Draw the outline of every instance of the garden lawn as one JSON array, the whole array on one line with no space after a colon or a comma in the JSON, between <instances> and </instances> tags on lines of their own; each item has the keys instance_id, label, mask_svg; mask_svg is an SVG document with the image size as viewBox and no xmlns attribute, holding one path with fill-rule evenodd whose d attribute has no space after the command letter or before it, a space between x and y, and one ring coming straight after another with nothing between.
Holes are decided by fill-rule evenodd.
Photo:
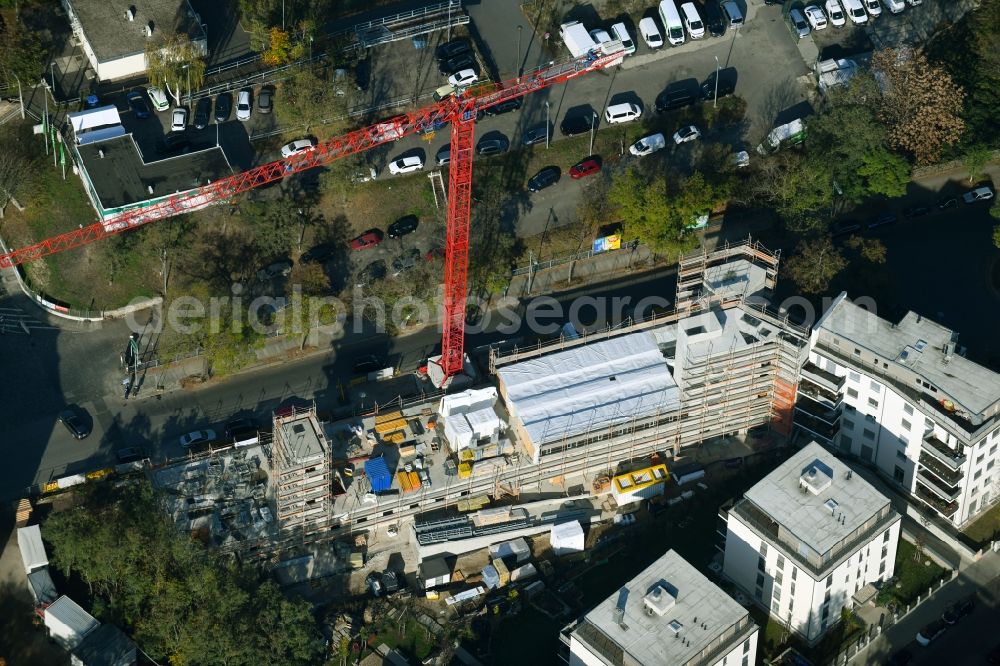
<instances>
[{"instance_id":1,"label":"garden lawn","mask_svg":"<svg viewBox=\"0 0 1000 666\"><path fill-rule=\"evenodd\" d=\"M1000 504L997 504L968 527L964 531L967 536L979 543L984 543L994 538L1000 531ZM998 278L1000 278L1000 262L997 262Z\"/></svg>"},{"instance_id":2,"label":"garden lawn","mask_svg":"<svg viewBox=\"0 0 1000 666\"><path fill-rule=\"evenodd\" d=\"M916 562L914 558L916 547L910 542L900 538L897 551L894 574L895 584L891 587L887 586L879 593L878 600L879 605L895 600L904 606L910 604L945 574L946 570L935 563L925 554Z\"/></svg>"}]
</instances>

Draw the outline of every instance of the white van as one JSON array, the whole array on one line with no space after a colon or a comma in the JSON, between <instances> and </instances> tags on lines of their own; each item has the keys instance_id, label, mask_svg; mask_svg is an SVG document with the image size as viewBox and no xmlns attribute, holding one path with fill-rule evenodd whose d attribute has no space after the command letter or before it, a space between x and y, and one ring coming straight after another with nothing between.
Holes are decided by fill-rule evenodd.
<instances>
[{"instance_id":1,"label":"white van","mask_svg":"<svg viewBox=\"0 0 1000 666\"><path fill-rule=\"evenodd\" d=\"M885 6L887 10L893 14L898 14L904 11L906 5L903 0L881 0Z\"/></svg>"},{"instance_id":2,"label":"white van","mask_svg":"<svg viewBox=\"0 0 1000 666\"><path fill-rule=\"evenodd\" d=\"M641 109L636 105L632 103L621 103L608 106L605 112L605 121L609 124L618 124L628 122L637 119L641 116Z\"/></svg>"},{"instance_id":3,"label":"white van","mask_svg":"<svg viewBox=\"0 0 1000 666\"><path fill-rule=\"evenodd\" d=\"M705 28L697 9L693 3L688 2L681 5L681 11L686 29L692 39L700 39L705 37Z\"/></svg>"},{"instance_id":4,"label":"white van","mask_svg":"<svg viewBox=\"0 0 1000 666\"><path fill-rule=\"evenodd\" d=\"M663 38L654 19L649 16L640 20L638 27L640 33L647 46L651 49L656 49L663 46Z\"/></svg>"},{"instance_id":5,"label":"white van","mask_svg":"<svg viewBox=\"0 0 1000 666\"><path fill-rule=\"evenodd\" d=\"M842 2L844 9L852 23L859 25L867 23L868 17L860 0L842 0Z\"/></svg>"},{"instance_id":6,"label":"white van","mask_svg":"<svg viewBox=\"0 0 1000 666\"><path fill-rule=\"evenodd\" d=\"M636 49L635 43L630 36L624 23L616 23L611 27L616 39L622 43L626 55L631 55L635 53Z\"/></svg>"},{"instance_id":7,"label":"white van","mask_svg":"<svg viewBox=\"0 0 1000 666\"><path fill-rule=\"evenodd\" d=\"M666 35L667 39L671 45L682 45L685 41L684 28L678 12L673 0L661 0L659 7L659 12L661 20L666 30Z\"/></svg>"}]
</instances>

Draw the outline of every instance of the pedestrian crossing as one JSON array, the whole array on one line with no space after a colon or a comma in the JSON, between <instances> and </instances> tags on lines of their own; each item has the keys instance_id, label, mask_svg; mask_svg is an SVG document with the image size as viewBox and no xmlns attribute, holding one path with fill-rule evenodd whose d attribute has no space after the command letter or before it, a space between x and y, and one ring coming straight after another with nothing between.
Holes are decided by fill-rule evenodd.
<instances>
[{"instance_id":1,"label":"pedestrian crossing","mask_svg":"<svg viewBox=\"0 0 1000 666\"><path fill-rule=\"evenodd\" d=\"M20 308L4 307L0 307L0 334L25 334L30 335L31 330L57 330L56 327L50 325L33 317Z\"/></svg>"}]
</instances>

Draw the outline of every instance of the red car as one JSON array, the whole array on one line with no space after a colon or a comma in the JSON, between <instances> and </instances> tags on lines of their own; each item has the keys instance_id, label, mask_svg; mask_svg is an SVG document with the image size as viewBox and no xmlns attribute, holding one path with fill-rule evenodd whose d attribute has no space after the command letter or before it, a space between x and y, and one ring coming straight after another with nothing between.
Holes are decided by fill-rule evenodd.
<instances>
[{"instance_id":1,"label":"red car","mask_svg":"<svg viewBox=\"0 0 1000 666\"><path fill-rule=\"evenodd\" d=\"M570 168L570 175L572 179L580 179L599 172L601 168L601 159L597 156L593 156L584 159Z\"/></svg>"},{"instance_id":2,"label":"red car","mask_svg":"<svg viewBox=\"0 0 1000 666\"><path fill-rule=\"evenodd\" d=\"M350 247L354 250L362 250L375 247L383 241L384 236L382 230L377 229L371 229L350 241Z\"/></svg>"}]
</instances>

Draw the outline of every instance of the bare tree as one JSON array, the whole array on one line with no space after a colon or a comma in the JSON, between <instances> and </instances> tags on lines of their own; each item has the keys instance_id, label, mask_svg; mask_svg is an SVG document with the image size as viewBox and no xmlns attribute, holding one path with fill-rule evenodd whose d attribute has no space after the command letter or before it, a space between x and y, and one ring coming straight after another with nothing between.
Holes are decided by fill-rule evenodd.
<instances>
[{"instance_id":1,"label":"bare tree","mask_svg":"<svg viewBox=\"0 0 1000 666\"><path fill-rule=\"evenodd\" d=\"M6 129L0 136L0 218L2 218L7 204L14 200L17 195L24 190L25 185L29 183L35 168L35 163L31 157L35 152L23 143L15 133Z\"/></svg>"},{"instance_id":2,"label":"bare tree","mask_svg":"<svg viewBox=\"0 0 1000 666\"><path fill-rule=\"evenodd\" d=\"M956 143L961 136L966 124L960 115L963 109L964 91L946 70L930 63L921 51L906 49L888 49L876 53L872 59L872 67L881 88L879 116L886 125L889 143L895 148L912 155L918 164L929 164L939 160L944 147Z\"/></svg>"},{"instance_id":3,"label":"bare tree","mask_svg":"<svg viewBox=\"0 0 1000 666\"><path fill-rule=\"evenodd\" d=\"M173 34L164 36L148 44L146 50L147 74L152 84L163 87L174 98L176 105L180 106L182 91L187 87L189 92L197 89L202 85L205 71L204 53L200 47L192 42L188 36L183 34Z\"/></svg>"}]
</instances>

